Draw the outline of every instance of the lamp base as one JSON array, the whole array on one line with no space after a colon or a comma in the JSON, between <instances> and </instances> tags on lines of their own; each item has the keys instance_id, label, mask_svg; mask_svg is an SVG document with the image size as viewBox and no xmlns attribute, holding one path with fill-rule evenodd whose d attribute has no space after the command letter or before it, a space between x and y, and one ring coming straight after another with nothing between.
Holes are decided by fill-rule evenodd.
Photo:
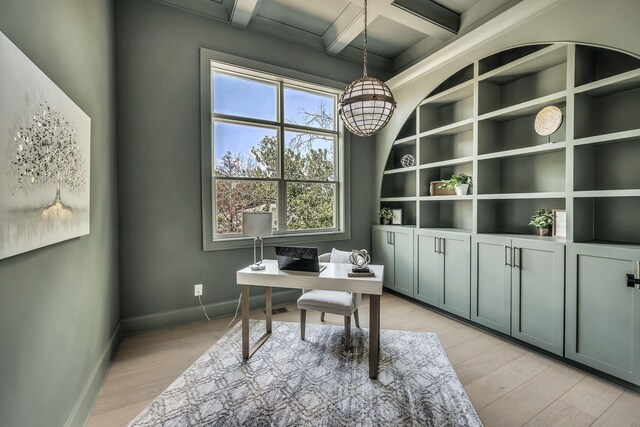
<instances>
[{"instance_id":1,"label":"lamp base","mask_svg":"<svg viewBox=\"0 0 640 427\"><path fill-rule=\"evenodd\" d=\"M266 268L266 266L261 264L255 264L251 265L251 270L254 271L265 270Z\"/></svg>"}]
</instances>

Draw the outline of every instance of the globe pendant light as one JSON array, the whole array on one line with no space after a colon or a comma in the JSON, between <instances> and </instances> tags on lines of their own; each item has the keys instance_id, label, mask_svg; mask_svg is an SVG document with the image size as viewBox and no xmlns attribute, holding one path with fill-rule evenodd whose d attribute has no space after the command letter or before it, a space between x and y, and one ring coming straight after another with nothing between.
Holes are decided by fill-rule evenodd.
<instances>
[{"instance_id":1,"label":"globe pendant light","mask_svg":"<svg viewBox=\"0 0 640 427\"><path fill-rule=\"evenodd\" d=\"M358 136L371 136L380 131L389 121L396 107L396 102L391 91L383 81L367 76L367 0L364 0L364 46L363 53L364 73L363 78L354 81L346 87L339 99L338 108L339 115L347 129Z\"/></svg>"}]
</instances>

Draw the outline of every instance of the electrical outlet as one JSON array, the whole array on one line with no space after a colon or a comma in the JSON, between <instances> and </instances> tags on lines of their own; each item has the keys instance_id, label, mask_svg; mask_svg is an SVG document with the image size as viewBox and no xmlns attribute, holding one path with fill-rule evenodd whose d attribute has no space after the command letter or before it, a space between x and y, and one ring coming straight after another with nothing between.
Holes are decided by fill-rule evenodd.
<instances>
[{"instance_id":1,"label":"electrical outlet","mask_svg":"<svg viewBox=\"0 0 640 427\"><path fill-rule=\"evenodd\" d=\"M203 285L201 284L195 284L194 289L194 296L201 296L203 293Z\"/></svg>"}]
</instances>

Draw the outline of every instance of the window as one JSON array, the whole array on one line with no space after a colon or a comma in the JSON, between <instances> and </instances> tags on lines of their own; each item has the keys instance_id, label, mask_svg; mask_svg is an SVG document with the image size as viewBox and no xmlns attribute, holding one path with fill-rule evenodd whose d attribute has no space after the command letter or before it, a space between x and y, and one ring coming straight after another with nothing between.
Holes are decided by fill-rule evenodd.
<instances>
[{"instance_id":1,"label":"window","mask_svg":"<svg viewBox=\"0 0 640 427\"><path fill-rule=\"evenodd\" d=\"M278 75L210 60L207 78L210 92L207 103L210 116L209 150L202 150L207 153L210 170L210 204L204 195L205 249L217 249L215 242L236 241L252 242L242 236L242 212L247 211L273 212L273 235L284 242L296 242L295 236L320 235L341 235L345 239L344 166L344 145L337 113L338 90Z\"/></svg>"}]
</instances>

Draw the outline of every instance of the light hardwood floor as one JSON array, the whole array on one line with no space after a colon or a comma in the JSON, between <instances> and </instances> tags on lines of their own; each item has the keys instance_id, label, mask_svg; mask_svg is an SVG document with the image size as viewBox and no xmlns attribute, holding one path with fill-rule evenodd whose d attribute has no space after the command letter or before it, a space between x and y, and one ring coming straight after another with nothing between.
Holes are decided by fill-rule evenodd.
<instances>
[{"instance_id":1,"label":"light hardwood floor","mask_svg":"<svg viewBox=\"0 0 640 427\"><path fill-rule=\"evenodd\" d=\"M388 329L435 332L444 346L457 373L485 426L586 426L590 425L620 427L627 426L640 426L640 394L636 393L524 348L395 296L384 294L381 301L381 328ZM89 421L88 426L124 426L132 419L217 340L223 335L231 317L214 319L213 323L203 322L126 338L121 343L105 384L96 403ZM294 303L286 306L290 311L273 316L276 321L298 321L299 313ZM365 298L360 309L361 327L368 327L368 302ZM326 324L342 325L342 317L326 315ZM307 312L307 322L320 323L319 313ZM263 318L263 313L255 309L251 318Z\"/></svg>"}]
</instances>

